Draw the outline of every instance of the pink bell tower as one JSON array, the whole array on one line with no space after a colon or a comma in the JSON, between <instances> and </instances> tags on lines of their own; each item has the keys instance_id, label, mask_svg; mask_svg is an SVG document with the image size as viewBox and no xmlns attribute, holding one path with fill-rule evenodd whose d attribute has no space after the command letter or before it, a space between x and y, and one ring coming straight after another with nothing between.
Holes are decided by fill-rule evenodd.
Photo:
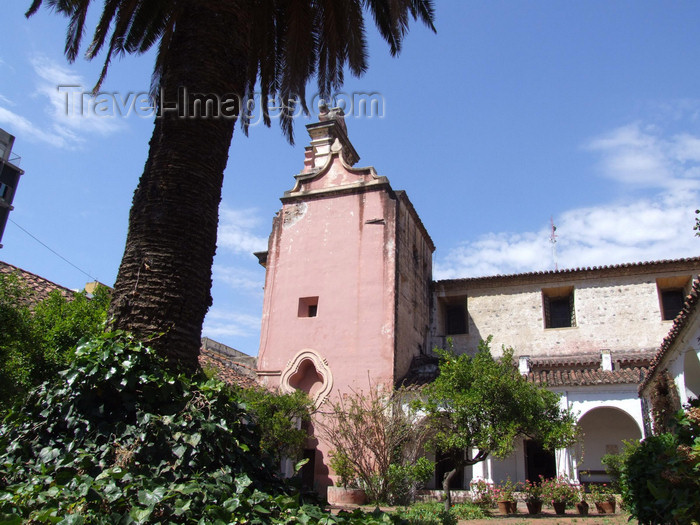
<instances>
[{"instance_id":1,"label":"pink bell tower","mask_svg":"<svg viewBox=\"0 0 700 525\"><path fill-rule=\"evenodd\" d=\"M407 373L413 358L427 352L433 243L404 191L393 191L387 178L376 174L375 168L354 168L359 157L348 137L342 110L322 107L318 122L306 126L312 141L305 151L304 168L297 176L295 186L281 198L282 208L274 218L267 251L258 255L266 273L260 344L257 373L262 383L285 392L300 388L308 393L322 414L324 402L344 393L380 387L391 388ZM310 436L307 456L310 460L303 474L307 482L323 495L333 476L328 466L328 447L319 436Z\"/></svg>"}]
</instances>

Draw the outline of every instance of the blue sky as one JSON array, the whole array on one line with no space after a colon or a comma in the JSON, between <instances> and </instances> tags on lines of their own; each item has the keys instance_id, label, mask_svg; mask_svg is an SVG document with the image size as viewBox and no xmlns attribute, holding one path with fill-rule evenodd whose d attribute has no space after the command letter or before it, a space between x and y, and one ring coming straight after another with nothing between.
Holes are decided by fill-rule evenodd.
<instances>
[{"instance_id":1,"label":"blue sky","mask_svg":"<svg viewBox=\"0 0 700 525\"><path fill-rule=\"evenodd\" d=\"M437 0L436 35L414 23L398 59L393 59L369 24L370 70L361 80L349 77L338 100L348 100L352 93L378 93L382 100L382 115L363 115L353 107L346 119L351 140L361 157L359 165L372 165L396 187L407 191L435 243L434 274L436 278L476 276L554 269L549 218L557 225L556 259L559 269L694 256L699 255L700 239L693 236L694 212L700 202L700 42L697 31L700 3L632 1L477 1ZM67 91L56 87L69 84L90 91L103 63L79 60L69 65L62 54L66 20L44 9L29 21L22 16L30 1L5 1L0 22L0 126L16 136L14 152L21 155L22 178L4 236L0 259L75 289L94 277L110 285L114 283L125 240L129 206L146 157L154 117L136 106L125 115L96 116L88 102L86 112L66 114ZM247 138L236 128L225 177L213 290L214 304L205 321L204 334L253 355L257 353L264 273L251 252L264 249L281 194L293 186L293 175L301 171L308 119L300 117L296 123L296 146L289 146L274 121L272 129L253 125ZM102 89L111 99L132 103L137 94L148 91L153 55L115 59ZM33 240L22 227L89 275L84 274Z\"/></svg>"}]
</instances>

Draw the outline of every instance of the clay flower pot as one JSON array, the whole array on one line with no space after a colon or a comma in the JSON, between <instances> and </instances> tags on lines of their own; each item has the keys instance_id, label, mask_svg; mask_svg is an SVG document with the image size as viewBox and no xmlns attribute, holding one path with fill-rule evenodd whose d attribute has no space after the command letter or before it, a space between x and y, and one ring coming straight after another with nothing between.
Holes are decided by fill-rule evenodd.
<instances>
[{"instance_id":1,"label":"clay flower pot","mask_svg":"<svg viewBox=\"0 0 700 525\"><path fill-rule=\"evenodd\" d=\"M566 502L560 501L553 501L552 504L556 514L560 515L564 515L565 514L566 506Z\"/></svg>"},{"instance_id":2,"label":"clay flower pot","mask_svg":"<svg viewBox=\"0 0 700 525\"><path fill-rule=\"evenodd\" d=\"M364 491L360 489L356 489L333 486L329 486L327 490L327 499L329 504L334 505L343 505L347 504L362 505L366 502L366 495Z\"/></svg>"},{"instance_id":3,"label":"clay flower pot","mask_svg":"<svg viewBox=\"0 0 700 525\"><path fill-rule=\"evenodd\" d=\"M513 514L517 512L517 502L512 500L502 500L497 502L498 507L499 511L503 514Z\"/></svg>"},{"instance_id":4,"label":"clay flower pot","mask_svg":"<svg viewBox=\"0 0 700 525\"><path fill-rule=\"evenodd\" d=\"M598 513L605 514L614 514L616 509L616 501L613 499L605 501L595 503Z\"/></svg>"},{"instance_id":5,"label":"clay flower pot","mask_svg":"<svg viewBox=\"0 0 700 525\"><path fill-rule=\"evenodd\" d=\"M589 509L589 504L585 501L580 501L575 504L577 510L580 515L584 516L588 515Z\"/></svg>"},{"instance_id":6,"label":"clay flower pot","mask_svg":"<svg viewBox=\"0 0 700 525\"><path fill-rule=\"evenodd\" d=\"M529 500L525 502L528 509L528 513L532 515L539 514L541 513L542 505L542 501L540 500L533 500L531 501Z\"/></svg>"}]
</instances>

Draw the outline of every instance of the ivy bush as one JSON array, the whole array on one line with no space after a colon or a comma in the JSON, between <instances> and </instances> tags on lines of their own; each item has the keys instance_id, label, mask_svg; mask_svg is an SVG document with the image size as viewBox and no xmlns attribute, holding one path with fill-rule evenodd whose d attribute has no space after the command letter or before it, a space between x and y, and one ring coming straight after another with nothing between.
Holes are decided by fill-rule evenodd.
<instances>
[{"instance_id":1,"label":"ivy bush","mask_svg":"<svg viewBox=\"0 0 700 525\"><path fill-rule=\"evenodd\" d=\"M343 513L332 517L319 507L302 502L297 495L286 493L261 445L259 431L233 390L216 380L203 377L190 378L171 371L152 350L122 333L114 332L101 335L79 346L70 367L53 383L45 383L29 395L21 409L10 410L0 426L0 523L117 524L146 523L368 523L400 523L400 518L384 514Z\"/></svg>"}]
</instances>

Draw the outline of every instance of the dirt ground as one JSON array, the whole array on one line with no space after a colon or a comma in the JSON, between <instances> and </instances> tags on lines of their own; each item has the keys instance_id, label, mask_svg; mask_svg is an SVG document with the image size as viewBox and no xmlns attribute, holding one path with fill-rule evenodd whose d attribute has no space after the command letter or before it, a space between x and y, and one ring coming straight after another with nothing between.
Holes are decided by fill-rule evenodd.
<instances>
[{"instance_id":1,"label":"dirt ground","mask_svg":"<svg viewBox=\"0 0 700 525\"><path fill-rule=\"evenodd\" d=\"M619 510L614 514L598 514L592 504L589 516L580 516L575 509L567 509L566 515L556 515L551 508L545 508L541 514L535 515L529 515L523 502L518 502L518 514L503 515L496 509L491 509L491 517L487 519L471 520L460 520L458 525L587 525L637 525L637 520L629 520L629 515ZM364 511L371 512L375 508L370 506L363 506ZM348 505L345 510L352 510L357 507ZM382 510L394 510L394 508L382 508ZM340 509L333 508L334 512Z\"/></svg>"}]
</instances>

